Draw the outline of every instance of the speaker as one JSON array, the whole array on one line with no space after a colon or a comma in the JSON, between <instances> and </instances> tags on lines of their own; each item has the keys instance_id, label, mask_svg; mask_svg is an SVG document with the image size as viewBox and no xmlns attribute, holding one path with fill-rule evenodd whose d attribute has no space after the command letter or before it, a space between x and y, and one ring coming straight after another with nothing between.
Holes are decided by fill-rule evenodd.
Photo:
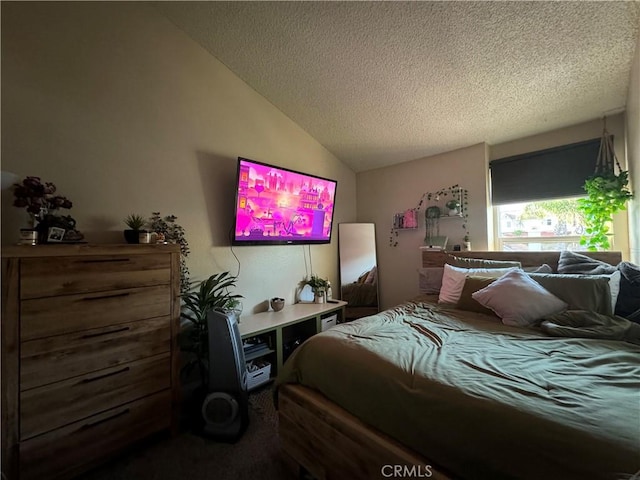
<instances>
[{"instance_id":1,"label":"speaker","mask_svg":"<svg viewBox=\"0 0 640 480\"><path fill-rule=\"evenodd\" d=\"M213 310L208 313L207 317L209 352L209 367L208 390L205 394L201 407L202 422L202 434L208 437L223 441L236 442L244 432L249 422L248 413L248 402L247 373L242 342L235 313Z\"/></svg>"}]
</instances>

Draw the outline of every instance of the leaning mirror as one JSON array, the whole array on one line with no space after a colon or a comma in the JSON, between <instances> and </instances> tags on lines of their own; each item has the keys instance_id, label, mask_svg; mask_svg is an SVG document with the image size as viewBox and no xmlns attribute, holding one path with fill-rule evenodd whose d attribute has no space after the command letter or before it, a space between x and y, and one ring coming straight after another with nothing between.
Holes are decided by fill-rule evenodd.
<instances>
[{"instance_id":1,"label":"leaning mirror","mask_svg":"<svg viewBox=\"0 0 640 480\"><path fill-rule=\"evenodd\" d=\"M375 227L374 223L340 223L339 228L339 251L340 267L341 299L347 302L346 311L346 319L350 320L378 313L378 274L376 250Z\"/></svg>"}]
</instances>

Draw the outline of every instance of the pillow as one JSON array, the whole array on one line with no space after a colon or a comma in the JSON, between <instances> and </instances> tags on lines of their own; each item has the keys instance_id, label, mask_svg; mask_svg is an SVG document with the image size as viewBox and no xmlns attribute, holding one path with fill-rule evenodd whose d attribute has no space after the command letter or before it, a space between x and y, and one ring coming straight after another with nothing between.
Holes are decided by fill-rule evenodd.
<instances>
[{"instance_id":1,"label":"pillow","mask_svg":"<svg viewBox=\"0 0 640 480\"><path fill-rule=\"evenodd\" d=\"M569 308L573 310L586 310L608 315L613 314L613 307L616 303L620 284L620 272L615 272L610 275L551 274L545 274L529 273L530 277L559 298L569 304Z\"/></svg>"},{"instance_id":2,"label":"pillow","mask_svg":"<svg viewBox=\"0 0 640 480\"><path fill-rule=\"evenodd\" d=\"M543 265L528 267L524 267L523 270L528 273L553 273L553 270L551 266L547 264L541 264Z\"/></svg>"},{"instance_id":3,"label":"pillow","mask_svg":"<svg viewBox=\"0 0 640 480\"><path fill-rule=\"evenodd\" d=\"M640 267L630 262L621 262L618 266L618 270L621 274L620 283L620 288L615 310L615 314L623 317L628 318L640 311ZM635 316L631 319L640 323L640 319Z\"/></svg>"},{"instance_id":4,"label":"pillow","mask_svg":"<svg viewBox=\"0 0 640 480\"><path fill-rule=\"evenodd\" d=\"M590 275L611 274L616 271L616 267L609 264L589 257L585 255L569 251L561 251L559 258L557 272L563 274L586 274Z\"/></svg>"},{"instance_id":5,"label":"pillow","mask_svg":"<svg viewBox=\"0 0 640 480\"><path fill-rule=\"evenodd\" d=\"M419 280L419 292L422 294L439 294L441 287L444 268L442 267L433 267L429 268L418 268Z\"/></svg>"},{"instance_id":6,"label":"pillow","mask_svg":"<svg viewBox=\"0 0 640 480\"><path fill-rule=\"evenodd\" d=\"M369 272L367 276L364 281L365 284L375 284L377 281L377 266L374 266Z\"/></svg>"},{"instance_id":7,"label":"pillow","mask_svg":"<svg viewBox=\"0 0 640 480\"><path fill-rule=\"evenodd\" d=\"M472 297L482 305L491 309L499 316L504 324L515 326L529 326L546 316L557 314L567 309L569 305L545 289L521 269L513 269L486 287L472 294Z\"/></svg>"},{"instance_id":8,"label":"pillow","mask_svg":"<svg viewBox=\"0 0 640 480\"><path fill-rule=\"evenodd\" d=\"M366 271L360 275L355 283L362 284L364 284L370 272L368 271Z\"/></svg>"},{"instance_id":9,"label":"pillow","mask_svg":"<svg viewBox=\"0 0 640 480\"><path fill-rule=\"evenodd\" d=\"M445 303L456 304L460 297L465 281L467 275L478 275L495 278L499 277L516 267L506 268L475 268L471 269L455 267L445 263L443 273L442 284L439 296L438 303Z\"/></svg>"},{"instance_id":10,"label":"pillow","mask_svg":"<svg viewBox=\"0 0 640 480\"><path fill-rule=\"evenodd\" d=\"M495 313L490 309L485 307L472 298L473 293L486 287L495 281L496 281L496 278L477 276L467 276L464 285L460 298L457 304L457 308L462 310L475 312L493 316L496 317Z\"/></svg>"},{"instance_id":11,"label":"pillow","mask_svg":"<svg viewBox=\"0 0 640 480\"><path fill-rule=\"evenodd\" d=\"M496 268L521 267L521 263L517 261L501 261L460 257L458 257L451 255L447 262L450 265L462 268Z\"/></svg>"}]
</instances>

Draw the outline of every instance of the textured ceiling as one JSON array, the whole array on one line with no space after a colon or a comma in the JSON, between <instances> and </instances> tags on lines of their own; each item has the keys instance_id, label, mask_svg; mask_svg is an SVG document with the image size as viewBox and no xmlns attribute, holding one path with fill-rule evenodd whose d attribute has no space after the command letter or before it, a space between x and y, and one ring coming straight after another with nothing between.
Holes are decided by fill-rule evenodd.
<instances>
[{"instance_id":1,"label":"textured ceiling","mask_svg":"<svg viewBox=\"0 0 640 480\"><path fill-rule=\"evenodd\" d=\"M338 157L357 172L406 161L483 142L494 144L594 119L624 107L640 17L639 2L362 2L161 2L153 4L163 14Z\"/></svg>"}]
</instances>

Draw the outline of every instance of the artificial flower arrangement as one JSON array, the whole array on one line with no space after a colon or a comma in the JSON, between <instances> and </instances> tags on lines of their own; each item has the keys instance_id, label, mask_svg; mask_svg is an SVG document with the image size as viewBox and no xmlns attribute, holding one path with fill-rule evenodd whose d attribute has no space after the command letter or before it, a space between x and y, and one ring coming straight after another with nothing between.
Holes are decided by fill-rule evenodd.
<instances>
[{"instance_id":1,"label":"artificial flower arrangement","mask_svg":"<svg viewBox=\"0 0 640 480\"><path fill-rule=\"evenodd\" d=\"M28 176L20 183L14 184L14 201L13 205L17 207L25 207L33 220L42 220L41 217L52 211L62 208L66 209L70 209L73 205L71 201L63 196L55 194L57 189L53 183L49 182L42 183L40 177Z\"/></svg>"},{"instance_id":2,"label":"artificial flower arrangement","mask_svg":"<svg viewBox=\"0 0 640 480\"><path fill-rule=\"evenodd\" d=\"M14 207L25 208L30 217L30 228L38 232L39 243L48 243L50 233L49 228L64 229L64 236L56 237L56 241L80 241L85 237L75 229L76 221L69 215L64 216L56 213L59 209L70 209L74 205L67 197L56 194L57 188L52 182L42 182L40 177L32 176L27 176L22 182L14 184Z\"/></svg>"}]
</instances>

